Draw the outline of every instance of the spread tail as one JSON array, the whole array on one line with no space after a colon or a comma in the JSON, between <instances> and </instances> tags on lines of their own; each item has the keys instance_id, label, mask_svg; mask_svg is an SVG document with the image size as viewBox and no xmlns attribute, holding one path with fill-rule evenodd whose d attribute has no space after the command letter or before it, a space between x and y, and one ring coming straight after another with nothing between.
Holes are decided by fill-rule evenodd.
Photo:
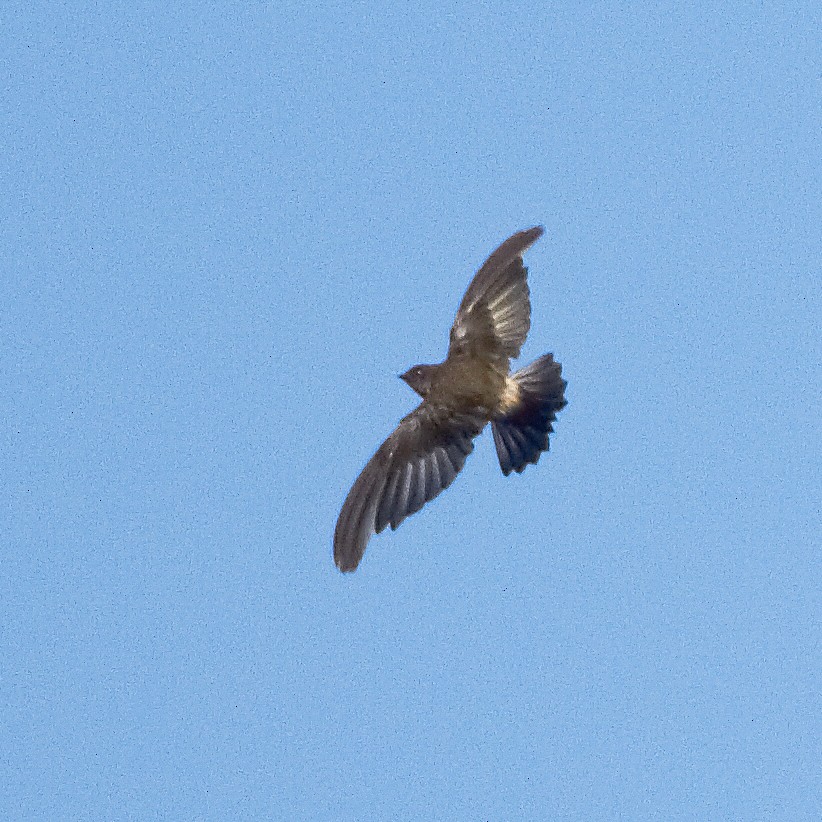
<instances>
[{"instance_id":1,"label":"spread tail","mask_svg":"<svg viewBox=\"0 0 822 822\"><path fill-rule=\"evenodd\" d=\"M501 469L506 476L513 471L521 473L528 464L536 464L542 452L549 449L549 435L553 430L551 423L556 420L556 413L565 406L564 391L567 384L561 377L561 365L553 360L553 354L546 354L512 375L519 389L519 396L513 408L492 421L493 434Z\"/></svg>"}]
</instances>

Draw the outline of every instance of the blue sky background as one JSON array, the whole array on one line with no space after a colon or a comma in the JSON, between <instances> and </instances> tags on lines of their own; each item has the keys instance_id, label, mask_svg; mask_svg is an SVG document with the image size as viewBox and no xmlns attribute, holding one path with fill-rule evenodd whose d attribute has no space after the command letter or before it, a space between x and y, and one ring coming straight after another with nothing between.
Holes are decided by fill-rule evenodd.
<instances>
[{"instance_id":1,"label":"blue sky background","mask_svg":"<svg viewBox=\"0 0 822 822\"><path fill-rule=\"evenodd\" d=\"M0 155L2 571L0 575L0 817L5 819L630 820L817 820L822 806L821 522L822 492L822 8L821 4L465 3L5 3L0 12ZM547 233L528 254L534 316L521 363L552 350L570 383L549 456L520 476L502 477L487 432L452 488L395 532L374 538L356 575L339 575L330 556L336 514L358 471L416 399L395 374L443 357L455 309L477 265L509 233L540 222Z\"/></svg>"}]
</instances>

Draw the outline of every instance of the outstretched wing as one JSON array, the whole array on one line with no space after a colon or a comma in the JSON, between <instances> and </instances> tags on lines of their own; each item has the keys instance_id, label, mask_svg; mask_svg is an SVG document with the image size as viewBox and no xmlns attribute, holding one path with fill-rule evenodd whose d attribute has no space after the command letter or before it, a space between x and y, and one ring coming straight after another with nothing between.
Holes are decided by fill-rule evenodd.
<instances>
[{"instance_id":1,"label":"outstretched wing","mask_svg":"<svg viewBox=\"0 0 822 822\"><path fill-rule=\"evenodd\" d=\"M523 264L522 255L543 233L543 228L538 226L514 234L497 248L478 271L468 288L457 313L450 335L449 355L469 354L492 360L506 359L518 357L530 327L530 303L526 269Z\"/></svg>"},{"instance_id":2,"label":"outstretched wing","mask_svg":"<svg viewBox=\"0 0 822 822\"><path fill-rule=\"evenodd\" d=\"M456 413L449 409L424 402L401 421L394 433L387 439L368 463L352 487L344 503L336 525L334 540L334 558L339 569L346 572L355 570L361 559L371 534L381 532L388 524L393 529L450 485L462 467L467 456L473 449L473 440L487 423L487 418L471 413Z\"/></svg>"}]
</instances>

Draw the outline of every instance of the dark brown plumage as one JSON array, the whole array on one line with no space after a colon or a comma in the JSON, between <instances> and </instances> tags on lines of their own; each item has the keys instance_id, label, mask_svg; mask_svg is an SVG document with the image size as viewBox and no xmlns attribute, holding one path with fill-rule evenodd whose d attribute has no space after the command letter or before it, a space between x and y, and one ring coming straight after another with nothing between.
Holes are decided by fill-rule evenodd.
<instances>
[{"instance_id":1,"label":"dark brown plumage","mask_svg":"<svg viewBox=\"0 0 822 822\"><path fill-rule=\"evenodd\" d=\"M490 420L502 473L522 472L527 464L534 464L549 446L548 439L556 413L566 405L561 367L549 353L511 376L508 360L518 357L530 327L530 300L522 254L544 233L541 226L516 233L496 249L475 275L464 296L450 334L448 357L439 365L417 365L401 376L424 400L404 419L363 469L344 502L334 533L334 559L341 571L355 571L371 535L390 525L393 529L450 485L473 448L473 440Z\"/></svg>"}]
</instances>

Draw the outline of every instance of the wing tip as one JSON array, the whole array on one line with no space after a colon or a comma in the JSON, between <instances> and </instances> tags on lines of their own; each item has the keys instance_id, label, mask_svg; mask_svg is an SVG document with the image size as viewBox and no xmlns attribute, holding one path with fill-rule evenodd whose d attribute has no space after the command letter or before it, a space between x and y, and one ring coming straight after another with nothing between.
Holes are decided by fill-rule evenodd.
<instances>
[{"instance_id":1,"label":"wing tip","mask_svg":"<svg viewBox=\"0 0 822 822\"><path fill-rule=\"evenodd\" d=\"M508 241L517 247L519 252L518 255L521 258L524 253L546 232L542 225L536 225L530 228L521 230L510 237Z\"/></svg>"},{"instance_id":2,"label":"wing tip","mask_svg":"<svg viewBox=\"0 0 822 822\"><path fill-rule=\"evenodd\" d=\"M357 568L359 563L355 563L349 564L343 560L335 558L335 562L336 566L341 573L345 574L349 574L354 572Z\"/></svg>"},{"instance_id":3,"label":"wing tip","mask_svg":"<svg viewBox=\"0 0 822 822\"><path fill-rule=\"evenodd\" d=\"M506 239L495 251L489 258L486 265L493 260L497 260L504 261L506 257L510 260L517 259L521 259L531 246L544 234L545 230L542 225L537 225L530 228L524 229L515 233Z\"/></svg>"},{"instance_id":4,"label":"wing tip","mask_svg":"<svg viewBox=\"0 0 822 822\"><path fill-rule=\"evenodd\" d=\"M337 535L334 542L333 555L334 563L341 573L350 573L356 570L361 560L364 553L364 545L362 550L358 550L357 546L346 545L344 541Z\"/></svg>"},{"instance_id":5,"label":"wing tip","mask_svg":"<svg viewBox=\"0 0 822 822\"><path fill-rule=\"evenodd\" d=\"M528 229L518 232L522 235L523 239L529 241L529 245L536 241L538 239L544 234L545 230L544 226L540 225L536 225Z\"/></svg>"}]
</instances>

